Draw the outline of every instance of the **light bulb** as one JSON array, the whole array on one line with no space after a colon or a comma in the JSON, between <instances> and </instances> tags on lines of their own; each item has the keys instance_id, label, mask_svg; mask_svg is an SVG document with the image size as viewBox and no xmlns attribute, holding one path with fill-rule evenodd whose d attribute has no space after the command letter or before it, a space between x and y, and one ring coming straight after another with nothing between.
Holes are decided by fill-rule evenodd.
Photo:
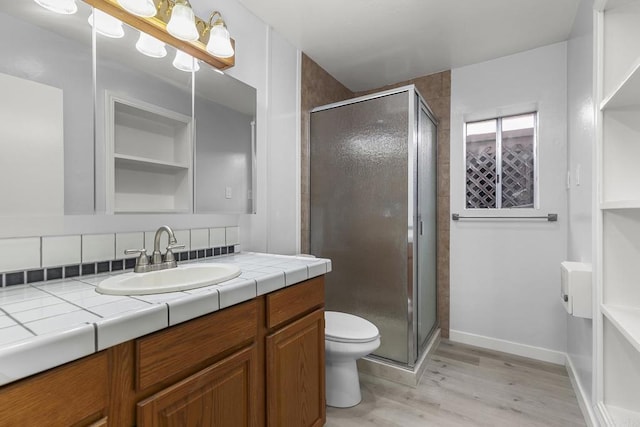
<instances>
[{"instance_id":1,"label":"light bulb","mask_svg":"<svg viewBox=\"0 0 640 427\"><path fill-rule=\"evenodd\" d=\"M37 4L48 10L61 14L73 14L77 12L77 5L75 0L34 0Z\"/></svg>"},{"instance_id":2,"label":"light bulb","mask_svg":"<svg viewBox=\"0 0 640 427\"><path fill-rule=\"evenodd\" d=\"M141 53L147 56L155 58L161 58L166 56L167 52L165 47L165 43L146 33L140 31L140 36L136 44L136 49Z\"/></svg>"},{"instance_id":3,"label":"light bulb","mask_svg":"<svg viewBox=\"0 0 640 427\"><path fill-rule=\"evenodd\" d=\"M197 60L192 56L182 51L176 50L176 55L173 61L173 66L179 70L187 72L197 72L200 68Z\"/></svg>"},{"instance_id":4,"label":"light bulb","mask_svg":"<svg viewBox=\"0 0 640 427\"><path fill-rule=\"evenodd\" d=\"M185 41L196 41L200 37L195 22L195 16L193 11L189 5L185 3L176 3L173 7L171 14L171 17L166 27L168 32L175 37Z\"/></svg>"},{"instance_id":5,"label":"light bulb","mask_svg":"<svg viewBox=\"0 0 640 427\"><path fill-rule=\"evenodd\" d=\"M94 9L93 13L89 16L88 21L91 26L95 25L96 32L107 37L114 38L122 38L124 35L124 30L122 24L122 22L115 18L98 9Z\"/></svg>"},{"instance_id":6,"label":"light bulb","mask_svg":"<svg viewBox=\"0 0 640 427\"><path fill-rule=\"evenodd\" d=\"M124 9L133 14L142 17L153 17L157 14L157 10L153 0L118 0L118 2Z\"/></svg>"},{"instance_id":7,"label":"light bulb","mask_svg":"<svg viewBox=\"0 0 640 427\"><path fill-rule=\"evenodd\" d=\"M229 32L225 27L221 20L219 20L212 26L209 40L205 49L214 56L222 58L228 58L234 56L234 50L231 44Z\"/></svg>"}]
</instances>

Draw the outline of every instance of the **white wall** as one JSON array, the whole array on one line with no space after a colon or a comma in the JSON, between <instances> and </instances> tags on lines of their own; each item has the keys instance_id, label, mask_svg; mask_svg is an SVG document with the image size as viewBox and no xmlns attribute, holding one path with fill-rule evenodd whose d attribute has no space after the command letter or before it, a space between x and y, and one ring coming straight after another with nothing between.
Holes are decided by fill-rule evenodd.
<instances>
[{"instance_id":1,"label":"white wall","mask_svg":"<svg viewBox=\"0 0 640 427\"><path fill-rule=\"evenodd\" d=\"M566 257L567 216L566 193L566 43L564 42L452 70L451 113L451 213L465 213L465 173L463 153L463 127L465 120L473 120L535 109L539 112L538 134L539 210L498 212L505 215L558 213L558 222L535 221L473 220L451 222L451 298L451 338L562 363L566 344L566 317L559 298L559 264Z\"/></svg>"},{"instance_id":2,"label":"white wall","mask_svg":"<svg viewBox=\"0 0 640 427\"><path fill-rule=\"evenodd\" d=\"M593 97L593 13L591 0L582 0L574 22L567 49L567 73L568 77L567 94L568 120L568 167L571 172L571 183L568 194L568 212L569 216L568 237L568 260L592 263L592 215L593 191L592 156L595 140L594 108ZM592 373L593 353L592 320L567 316L567 354L576 373L587 402L592 401Z\"/></svg>"},{"instance_id":3,"label":"white wall","mask_svg":"<svg viewBox=\"0 0 640 427\"><path fill-rule=\"evenodd\" d=\"M299 206L299 189L300 174L295 172L299 169L299 156L293 157L299 148L297 119L298 111L297 83L300 72L297 49L287 42L235 0L221 0L216 3L215 8L221 11L228 27L236 43L236 65L227 73L257 89L257 178L255 215L240 215L239 220L242 248L263 252L294 253L298 251L299 243L288 236L299 236L299 221L295 221ZM209 16L212 10L211 4L205 0L192 0L191 3L197 15L202 17Z\"/></svg>"},{"instance_id":4,"label":"white wall","mask_svg":"<svg viewBox=\"0 0 640 427\"><path fill-rule=\"evenodd\" d=\"M269 118L268 201L268 244L267 249L269 253L294 254L299 253L300 225L300 113L299 109L300 67L301 54L277 33L271 32L270 79L271 84Z\"/></svg>"},{"instance_id":5,"label":"white wall","mask_svg":"<svg viewBox=\"0 0 640 427\"><path fill-rule=\"evenodd\" d=\"M291 75L299 76L299 62L290 59L299 56L298 50L280 38L266 25L236 0L218 0L215 5L215 10L220 10L236 43L236 65L226 73L257 89L256 137L257 151L256 155L257 167L255 195L256 215L96 215L4 217L0 218L0 237L74 234L145 230L149 230L165 223L177 229L240 225L240 241L243 250L267 251L269 237L299 235L299 223L284 218L270 227L268 209L271 205L274 210L281 204L291 207L296 205L295 212L299 211L298 192L287 188L279 193L281 187L269 188L268 169L287 168L286 182L299 186L299 173L294 173L299 164L291 164L285 154L294 153L298 150L298 126L290 120L282 122L279 117L287 111L297 111L297 84L290 80ZM269 134L270 123L269 102L279 105L279 113L274 116L279 126L297 126L291 131ZM214 8L208 0L191 0L192 7L198 16L207 18ZM297 252L297 241L289 239L277 242L276 251L286 253ZM273 152L269 151L270 137L279 138ZM271 64L276 64L279 72L270 77ZM268 204L269 193L278 197L272 204ZM272 34L276 40L276 47L271 49ZM269 166L269 158L275 163Z\"/></svg>"}]
</instances>

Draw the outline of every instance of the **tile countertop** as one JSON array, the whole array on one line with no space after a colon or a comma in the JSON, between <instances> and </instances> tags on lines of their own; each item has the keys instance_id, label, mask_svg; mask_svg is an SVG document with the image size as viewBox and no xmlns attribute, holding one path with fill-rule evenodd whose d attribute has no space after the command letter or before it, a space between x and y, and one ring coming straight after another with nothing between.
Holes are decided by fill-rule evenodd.
<instances>
[{"instance_id":1,"label":"tile countertop","mask_svg":"<svg viewBox=\"0 0 640 427\"><path fill-rule=\"evenodd\" d=\"M326 259L275 255L244 252L196 262L237 264L242 273L239 277L216 285L178 292L136 296L114 296L99 294L95 289L99 282L114 274L105 274L0 288L0 386L8 383L94 353L141 336L239 303L331 271L331 261Z\"/></svg>"}]
</instances>

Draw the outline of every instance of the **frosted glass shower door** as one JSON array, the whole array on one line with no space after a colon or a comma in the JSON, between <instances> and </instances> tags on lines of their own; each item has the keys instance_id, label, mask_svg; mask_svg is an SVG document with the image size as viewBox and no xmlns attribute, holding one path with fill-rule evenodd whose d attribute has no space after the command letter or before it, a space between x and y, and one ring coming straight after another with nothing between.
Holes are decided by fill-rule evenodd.
<instances>
[{"instance_id":1,"label":"frosted glass shower door","mask_svg":"<svg viewBox=\"0 0 640 427\"><path fill-rule=\"evenodd\" d=\"M417 255L418 259L417 302L417 344L418 356L426 344L436 323L437 305L436 244L437 240L436 231L436 178L436 143L437 135L436 126L429 117L424 106L420 104L418 116L418 181L417 185L418 201L418 238Z\"/></svg>"},{"instance_id":2,"label":"frosted glass shower door","mask_svg":"<svg viewBox=\"0 0 640 427\"><path fill-rule=\"evenodd\" d=\"M408 274L413 268L407 242L409 196L408 182L409 98L414 92L406 91L312 112L310 127L310 248L312 254L332 259L333 271L326 276L326 309L346 312L360 316L374 323L381 332L381 347L373 354L404 364L409 363L408 339L409 333Z\"/></svg>"}]
</instances>

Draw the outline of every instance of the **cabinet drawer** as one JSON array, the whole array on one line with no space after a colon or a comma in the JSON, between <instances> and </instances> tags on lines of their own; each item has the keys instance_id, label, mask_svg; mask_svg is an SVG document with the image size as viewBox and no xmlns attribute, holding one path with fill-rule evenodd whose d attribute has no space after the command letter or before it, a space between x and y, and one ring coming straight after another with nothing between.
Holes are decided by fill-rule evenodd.
<instances>
[{"instance_id":1,"label":"cabinet drawer","mask_svg":"<svg viewBox=\"0 0 640 427\"><path fill-rule=\"evenodd\" d=\"M136 389L142 390L168 379L199 364L209 361L224 352L254 339L257 333L257 301L250 301L188 322L154 334L136 340Z\"/></svg>"},{"instance_id":2,"label":"cabinet drawer","mask_svg":"<svg viewBox=\"0 0 640 427\"><path fill-rule=\"evenodd\" d=\"M267 295L267 328L273 328L324 305L324 276L320 276L307 281Z\"/></svg>"}]
</instances>

